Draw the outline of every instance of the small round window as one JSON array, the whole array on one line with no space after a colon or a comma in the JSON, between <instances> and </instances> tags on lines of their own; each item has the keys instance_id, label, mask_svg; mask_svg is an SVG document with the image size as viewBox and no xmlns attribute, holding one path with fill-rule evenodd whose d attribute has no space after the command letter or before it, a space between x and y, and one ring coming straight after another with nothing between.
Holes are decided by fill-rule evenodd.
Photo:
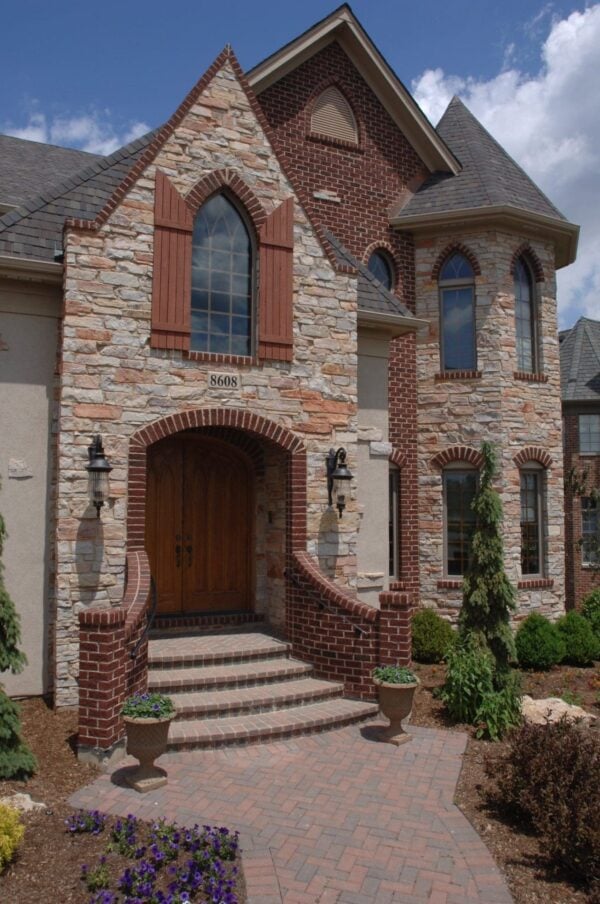
<instances>
[{"instance_id":1,"label":"small round window","mask_svg":"<svg viewBox=\"0 0 600 904\"><path fill-rule=\"evenodd\" d=\"M371 254L367 265L370 272L374 275L377 280L383 284L385 288L391 291L395 285L393 265L387 254L381 251L376 251Z\"/></svg>"}]
</instances>

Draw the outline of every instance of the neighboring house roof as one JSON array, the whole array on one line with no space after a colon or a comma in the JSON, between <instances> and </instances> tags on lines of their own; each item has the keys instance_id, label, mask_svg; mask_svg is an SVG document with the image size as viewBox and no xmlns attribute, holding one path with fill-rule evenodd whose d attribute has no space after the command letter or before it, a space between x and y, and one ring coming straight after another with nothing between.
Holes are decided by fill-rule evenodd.
<instances>
[{"instance_id":1,"label":"neighboring house roof","mask_svg":"<svg viewBox=\"0 0 600 904\"><path fill-rule=\"evenodd\" d=\"M562 402L577 401L595 401L600 403L600 322L582 316L570 330L561 332L560 351L561 381Z\"/></svg>"},{"instance_id":2,"label":"neighboring house roof","mask_svg":"<svg viewBox=\"0 0 600 904\"><path fill-rule=\"evenodd\" d=\"M53 261L57 254L62 253L62 234L66 217L93 219L102 208L109 196L120 183L152 139L155 133L151 132L106 157L93 157L91 163L83 168L79 167L59 184L52 185L40 194L26 199L20 207L0 217L0 254L43 261Z\"/></svg>"},{"instance_id":3,"label":"neighboring house roof","mask_svg":"<svg viewBox=\"0 0 600 904\"><path fill-rule=\"evenodd\" d=\"M372 314L382 318L401 318L406 324L417 325L424 322L416 320L410 310L371 273L366 265L355 258L329 230L324 230L324 235L334 254L336 261L343 266L352 268L357 273L357 300L359 314Z\"/></svg>"},{"instance_id":4,"label":"neighboring house roof","mask_svg":"<svg viewBox=\"0 0 600 904\"><path fill-rule=\"evenodd\" d=\"M462 170L455 175L438 171L427 178L403 206L394 212L391 219L396 226L412 229L452 217L500 213L509 216L533 219L558 235L564 233L568 246L563 248L558 265L563 266L574 258L578 229L569 222L520 167L477 120L458 97L454 96L436 129L462 164Z\"/></svg>"},{"instance_id":5,"label":"neighboring house roof","mask_svg":"<svg viewBox=\"0 0 600 904\"><path fill-rule=\"evenodd\" d=\"M247 73L248 82L258 95L332 42L337 42L351 60L365 81L430 171L439 170L458 172L459 168L458 162L444 142L443 138L433 127L410 93L399 79L392 68L375 46L348 4L344 3L330 14L257 65Z\"/></svg>"},{"instance_id":6,"label":"neighboring house roof","mask_svg":"<svg viewBox=\"0 0 600 904\"><path fill-rule=\"evenodd\" d=\"M57 185L78 171L102 158L97 155L78 150L60 147L0 134L0 206L18 207L28 197L47 192L50 187Z\"/></svg>"}]
</instances>

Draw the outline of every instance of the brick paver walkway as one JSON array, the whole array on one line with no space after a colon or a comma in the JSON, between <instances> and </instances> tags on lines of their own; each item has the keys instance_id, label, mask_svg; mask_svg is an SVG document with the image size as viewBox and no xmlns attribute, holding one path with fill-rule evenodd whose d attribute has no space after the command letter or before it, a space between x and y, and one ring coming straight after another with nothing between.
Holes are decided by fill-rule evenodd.
<instances>
[{"instance_id":1,"label":"brick paver walkway","mask_svg":"<svg viewBox=\"0 0 600 904\"><path fill-rule=\"evenodd\" d=\"M268 745L166 755L159 761L169 774L168 786L144 796L118 784L121 768L77 792L70 801L74 806L125 815L130 812L150 820L161 816L183 824L219 824L240 830L249 904L368 904L472 904L509 904L512 900L503 878L479 836L452 801L466 741L465 735L409 726L412 742L399 748L374 742L370 725L350 727L318 735Z\"/></svg>"}]
</instances>

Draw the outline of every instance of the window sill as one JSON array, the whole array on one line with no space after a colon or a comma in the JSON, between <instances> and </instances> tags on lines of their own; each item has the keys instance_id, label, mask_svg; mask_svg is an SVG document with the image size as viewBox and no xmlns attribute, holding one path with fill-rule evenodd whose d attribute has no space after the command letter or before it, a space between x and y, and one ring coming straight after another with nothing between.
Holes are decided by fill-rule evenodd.
<instances>
[{"instance_id":1,"label":"window sill","mask_svg":"<svg viewBox=\"0 0 600 904\"><path fill-rule=\"evenodd\" d=\"M525 382L536 383L547 383L549 378L546 374L540 373L535 373L516 371L513 374L514 379Z\"/></svg>"},{"instance_id":2,"label":"window sill","mask_svg":"<svg viewBox=\"0 0 600 904\"><path fill-rule=\"evenodd\" d=\"M356 143L313 132L309 132L306 136L306 140L313 142L339 148L350 151L355 153L364 154L365 152L363 147Z\"/></svg>"},{"instance_id":3,"label":"window sill","mask_svg":"<svg viewBox=\"0 0 600 904\"><path fill-rule=\"evenodd\" d=\"M554 580L549 578L543 578L539 577L537 578L523 579L519 580L517 585L519 590L540 589L548 589L554 587Z\"/></svg>"},{"instance_id":4,"label":"window sill","mask_svg":"<svg viewBox=\"0 0 600 904\"><path fill-rule=\"evenodd\" d=\"M437 581L437 589L443 589L447 590L462 589L463 585L463 578L456 578L452 579L448 578L446 579L441 579Z\"/></svg>"},{"instance_id":5,"label":"window sill","mask_svg":"<svg viewBox=\"0 0 600 904\"><path fill-rule=\"evenodd\" d=\"M442 382L456 380L461 380L482 379L482 372L478 370L457 370L455 371L445 371L436 373L434 378L436 382Z\"/></svg>"},{"instance_id":6,"label":"window sill","mask_svg":"<svg viewBox=\"0 0 600 904\"><path fill-rule=\"evenodd\" d=\"M190 360L204 362L209 362L215 364L225 364L245 366L255 366L260 363L258 357L205 352L195 351L189 351L184 354Z\"/></svg>"}]
</instances>

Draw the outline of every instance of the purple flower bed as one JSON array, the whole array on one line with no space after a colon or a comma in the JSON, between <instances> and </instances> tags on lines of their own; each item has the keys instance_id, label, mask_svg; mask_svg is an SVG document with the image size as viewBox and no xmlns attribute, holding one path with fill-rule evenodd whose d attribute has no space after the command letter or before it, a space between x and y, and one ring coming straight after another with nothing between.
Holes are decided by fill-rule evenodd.
<instances>
[{"instance_id":1,"label":"purple flower bed","mask_svg":"<svg viewBox=\"0 0 600 904\"><path fill-rule=\"evenodd\" d=\"M161 820L150 825L130 815L123 819L110 820L97 811L72 814L66 822L67 831L73 834L91 833L98 836L110 825L106 848L96 864L83 864L81 874L82 881L90 893L89 904L208 904L240 904L241 900L238 893L239 871L237 864L240 852L238 834L225 827L195 826L188 828Z\"/></svg>"}]
</instances>

